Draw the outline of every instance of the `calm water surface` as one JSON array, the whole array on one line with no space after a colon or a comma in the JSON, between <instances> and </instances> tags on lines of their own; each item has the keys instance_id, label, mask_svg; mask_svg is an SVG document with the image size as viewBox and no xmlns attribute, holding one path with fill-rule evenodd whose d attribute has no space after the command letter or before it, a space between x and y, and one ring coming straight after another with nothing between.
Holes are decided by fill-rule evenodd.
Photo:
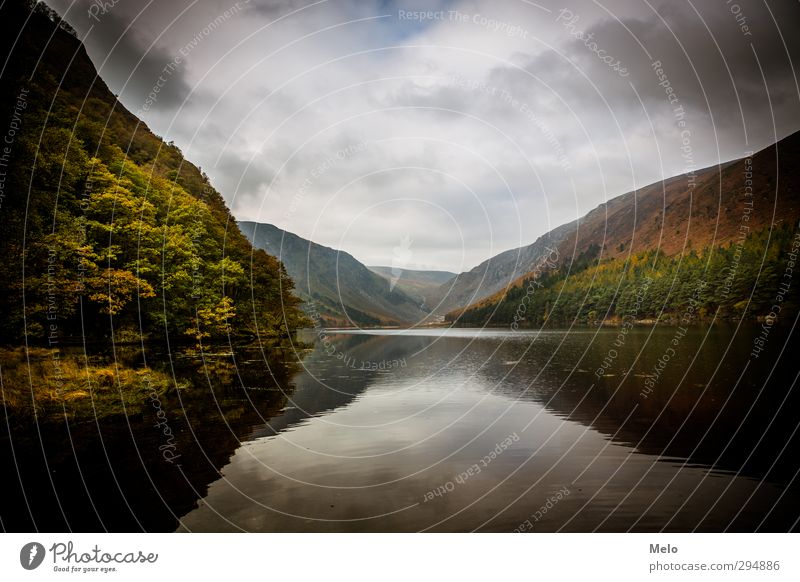
<instances>
[{"instance_id":1,"label":"calm water surface","mask_svg":"<svg viewBox=\"0 0 800 582\"><path fill-rule=\"evenodd\" d=\"M194 359L174 362L192 370L197 388L164 403L179 440L180 468L161 459L151 410L134 419L16 431L2 443L8 486L0 510L5 529L206 531L511 531L521 528L534 531L783 531L797 529L800 508L796 342L787 330L775 328L758 359L749 355L760 328L693 328L683 335L678 328L634 329L620 340L617 329L533 332L491 330L333 331L304 356L301 366L277 372L256 349L205 361L223 371L210 374Z\"/></svg>"}]
</instances>

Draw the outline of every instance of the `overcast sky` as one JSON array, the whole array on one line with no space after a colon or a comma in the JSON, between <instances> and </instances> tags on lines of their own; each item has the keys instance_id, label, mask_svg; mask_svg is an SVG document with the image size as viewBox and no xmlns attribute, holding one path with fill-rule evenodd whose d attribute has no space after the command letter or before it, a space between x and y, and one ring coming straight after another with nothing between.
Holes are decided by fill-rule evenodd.
<instances>
[{"instance_id":1,"label":"overcast sky","mask_svg":"<svg viewBox=\"0 0 800 582\"><path fill-rule=\"evenodd\" d=\"M365 264L465 271L500 251L528 244L546 231L582 215L608 199L666 177L742 156L800 129L800 93L792 63L800 63L799 2L702 1L531 2L526 0L425 1L309 0L179 0L152 2L137 0L47 0L78 30L103 78L131 111L208 173L239 219L267 222L323 244L348 251ZM156 99L147 95L160 83ZM421 18L418 10L436 11Z\"/></svg>"}]
</instances>

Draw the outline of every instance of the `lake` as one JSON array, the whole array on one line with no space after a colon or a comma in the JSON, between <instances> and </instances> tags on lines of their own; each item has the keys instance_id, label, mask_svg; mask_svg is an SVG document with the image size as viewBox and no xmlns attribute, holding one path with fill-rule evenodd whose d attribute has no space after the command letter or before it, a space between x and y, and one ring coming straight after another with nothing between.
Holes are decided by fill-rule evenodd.
<instances>
[{"instance_id":1,"label":"lake","mask_svg":"<svg viewBox=\"0 0 800 582\"><path fill-rule=\"evenodd\" d=\"M186 356L150 355L193 384L159 404L175 438L170 459L152 406L126 419L76 423L50 423L4 431L1 454L6 471L0 514L4 530L107 531L534 531L786 531L799 529L800 503L798 439L797 342L788 329L773 325L765 341L761 326L658 327L529 331L491 329L345 330L303 334L314 348L276 358L257 349L236 349L233 355Z\"/></svg>"}]
</instances>

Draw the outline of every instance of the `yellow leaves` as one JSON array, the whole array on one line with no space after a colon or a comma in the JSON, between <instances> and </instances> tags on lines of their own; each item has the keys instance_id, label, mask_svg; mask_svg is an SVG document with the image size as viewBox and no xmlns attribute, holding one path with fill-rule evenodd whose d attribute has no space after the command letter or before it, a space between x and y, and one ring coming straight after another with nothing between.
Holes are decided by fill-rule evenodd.
<instances>
[{"instance_id":1,"label":"yellow leaves","mask_svg":"<svg viewBox=\"0 0 800 582\"><path fill-rule=\"evenodd\" d=\"M134 196L130 191L120 187L114 187L109 189L98 192L92 194L86 206L87 215L97 221L110 227L114 225L125 225L143 221L150 224L155 214L155 207L151 202Z\"/></svg>"},{"instance_id":2,"label":"yellow leaves","mask_svg":"<svg viewBox=\"0 0 800 582\"><path fill-rule=\"evenodd\" d=\"M213 269L224 282L227 285L235 284L244 280L245 271L241 264L233 260L226 256L215 265Z\"/></svg>"},{"instance_id":3,"label":"yellow leaves","mask_svg":"<svg viewBox=\"0 0 800 582\"><path fill-rule=\"evenodd\" d=\"M216 307L212 308L198 309L198 317L203 324L215 327L228 332L228 320L235 316L235 310L232 299L224 295L220 300Z\"/></svg>"},{"instance_id":4,"label":"yellow leaves","mask_svg":"<svg viewBox=\"0 0 800 582\"><path fill-rule=\"evenodd\" d=\"M232 330L230 320L236 316L235 308L231 297L223 296L216 305L197 309L196 314L195 325L185 331L186 335L192 336L199 342L206 338L217 336L222 336L230 334Z\"/></svg>"},{"instance_id":5,"label":"yellow leaves","mask_svg":"<svg viewBox=\"0 0 800 582\"><path fill-rule=\"evenodd\" d=\"M101 312L112 315L118 314L132 299L135 293L139 298L155 297L155 291L149 283L137 277L129 271L114 269L106 269L98 275L87 280L87 287L92 291L88 297L101 305Z\"/></svg>"},{"instance_id":6,"label":"yellow leaves","mask_svg":"<svg viewBox=\"0 0 800 582\"><path fill-rule=\"evenodd\" d=\"M97 158L91 158L89 162L90 171L86 181L86 195L90 197L93 193L112 189L118 186L125 188L133 185L130 181L122 179L111 173L103 162Z\"/></svg>"}]
</instances>

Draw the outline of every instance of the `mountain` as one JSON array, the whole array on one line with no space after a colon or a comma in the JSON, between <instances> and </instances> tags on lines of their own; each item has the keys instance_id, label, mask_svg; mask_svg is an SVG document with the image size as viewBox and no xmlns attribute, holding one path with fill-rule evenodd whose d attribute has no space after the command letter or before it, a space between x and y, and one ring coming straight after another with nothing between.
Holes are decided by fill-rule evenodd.
<instances>
[{"instance_id":1,"label":"mountain","mask_svg":"<svg viewBox=\"0 0 800 582\"><path fill-rule=\"evenodd\" d=\"M0 244L0 341L46 343L52 347L65 340L113 338L128 341L148 338L173 341L258 336L278 342L305 321L280 262L262 251L256 251L237 227L223 199L200 169L185 159L178 148L155 135L111 93L69 25L43 3L15 0L0 4L0 52L6 56L0 79L0 121L5 140L0 155L0 188L3 228Z\"/></svg>"},{"instance_id":2,"label":"mountain","mask_svg":"<svg viewBox=\"0 0 800 582\"><path fill-rule=\"evenodd\" d=\"M434 312L443 313L465 307L502 292L536 268L536 264L550 254L549 249L556 249L560 264L597 249L597 260L629 256L649 250L658 250L671 257L685 250L725 245L737 239L742 223L753 232L771 225L774 211L776 225L796 220L800 211L797 168L800 134L794 134L748 158L743 158L697 171L694 175L680 175L619 196L599 206L580 219L561 226L540 237L533 244L496 255L431 293L431 299L439 303ZM780 179L780 196L775 192Z\"/></svg>"},{"instance_id":3,"label":"mountain","mask_svg":"<svg viewBox=\"0 0 800 582\"><path fill-rule=\"evenodd\" d=\"M691 286L701 280L707 285L699 295L704 310L738 317L745 308L755 316L767 314L776 294L783 267L791 257L800 216L800 133L796 133L751 156L701 170L694 175L680 175L612 199L581 218L547 234L531 246L509 253L513 256L545 256L540 240L547 239L553 248L554 263L532 274L524 261L513 277L507 270L474 293L475 300L452 310L446 318L472 324L510 322L523 295L520 289L536 280L536 301L542 301L539 312L524 317L531 324L553 318L553 306L560 300L557 319L563 323L578 320L601 320L615 315L620 292L635 293L630 285L641 285L644 277L655 278L648 295L661 298L638 315L659 316L688 304ZM486 262L507 265L511 260L506 252ZM560 295L538 290L540 286L558 288Z\"/></svg>"},{"instance_id":4,"label":"mountain","mask_svg":"<svg viewBox=\"0 0 800 582\"><path fill-rule=\"evenodd\" d=\"M531 245L506 251L488 259L469 271L461 273L427 293L426 299L435 314L444 314L459 307L464 307L504 289L512 282L525 273L533 271L542 258L548 255L550 249L559 245L566 237L571 225L565 225L555 229L540 237Z\"/></svg>"},{"instance_id":5,"label":"mountain","mask_svg":"<svg viewBox=\"0 0 800 582\"><path fill-rule=\"evenodd\" d=\"M570 255L587 251L592 246L600 246L600 258L614 258L655 248L671 257L689 249L725 245L738 239L742 224L750 233L770 226L796 222L800 213L800 175L797 170L800 159L800 133L795 133L750 157L736 160L698 171L694 177L684 174L617 197L593 210L577 222L562 246L563 251L575 249Z\"/></svg>"},{"instance_id":6,"label":"mountain","mask_svg":"<svg viewBox=\"0 0 800 582\"><path fill-rule=\"evenodd\" d=\"M429 314L421 308L419 302L365 266L348 253L320 245L269 224L241 221L238 226L256 248L262 249L283 263L289 276L296 282L297 292L306 302L305 310L313 317L319 314L322 326L383 325L415 324L423 321Z\"/></svg>"},{"instance_id":7,"label":"mountain","mask_svg":"<svg viewBox=\"0 0 800 582\"><path fill-rule=\"evenodd\" d=\"M431 305L429 301L432 293L448 281L452 280L457 274L447 271L402 269L398 267L370 266L370 270L390 281L390 286L398 288L414 299L420 304Z\"/></svg>"}]
</instances>

